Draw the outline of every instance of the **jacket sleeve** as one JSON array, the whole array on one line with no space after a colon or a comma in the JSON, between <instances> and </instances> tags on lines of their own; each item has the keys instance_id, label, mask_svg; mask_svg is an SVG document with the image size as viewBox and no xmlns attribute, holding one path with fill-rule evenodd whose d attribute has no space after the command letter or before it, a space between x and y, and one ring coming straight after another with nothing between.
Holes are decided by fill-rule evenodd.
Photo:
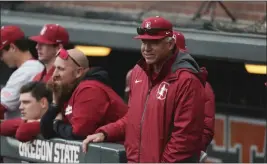
<instances>
[{"instance_id":1,"label":"jacket sleeve","mask_svg":"<svg viewBox=\"0 0 267 164\"><path fill-rule=\"evenodd\" d=\"M22 123L19 127L16 132L16 139L22 142L25 142L30 141L34 139L38 136L39 133L40 135L40 122L38 121L34 122L28 122Z\"/></svg>"},{"instance_id":2,"label":"jacket sleeve","mask_svg":"<svg viewBox=\"0 0 267 164\"><path fill-rule=\"evenodd\" d=\"M125 139L125 129L127 124L128 116L128 111L125 116L122 118L113 123L111 123L97 129L95 133L104 132L106 134L106 138L105 141L109 142L113 142L124 141ZM128 107L130 107L132 103L131 94L131 90L130 88L129 91L128 97L129 95L128 103ZM127 75L129 76L131 76L127 78L131 78L133 76ZM131 89L131 85L131 83L130 82L129 85Z\"/></svg>"},{"instance_id":3,"label":"jacket sleeve","mask_svg":"<svg viewBox=\"0 0 267 164\"><path fill-rule=\"evenodd\" d=\"M20 119L12 119L8 120L4 120L0 125L0 135L7 136L15 136L17 130L20 125L23 121Z\"/></svg>"},{"instance_id":4,"label":"jacket sleeve","mask_svg":"<svg viewBox=\"0 0 267 164\"><path fill-rule=\"evenodd\" d=\"M203 147L202 150L205 151L212 140L214 135L214 131L215 117L215 97L212 88L209 83L206 83L205 90L205 97L206 99L205 104L205 108L204 112L205 114L204 124L204 128L202 138Z\"/></svg>"},{"instance_id":5,"label":"jacket sleeve","mask_svg":"<svg viewBox=\"0 0 267 164\"><path fill-rule=\"evenodd\" d=\"M55 133L57 133L55 134L61 138L69 140L82 140L86 137L76 135L73 133L73 129L71 124L67 123L66 123L62 120L56 120L58 121L54 122L53 128Z\"/></svg>"},{"instance_id":6,"label":"jacket sleeve","mask_svg":"<svg viewBox=\"0 0 267 164\"><path fill-rule=\"evenodd\" d=\"M105 141L112 142L124 141L125 137L125 127L127 123L128 112L124 117L113 123L111 123L97 129L95 133L104 132L106 134L106 138Z\"/></svg>"},{"instance_id":7,"label":"jacket sleeve","mask_svg":"<svg viewBox=\"0 0 267 164\"><path fill-rule=\"evenodd\" d=\"M49 108L47 111L42 117L40 123L40 127L41 133L45 139L49 139L54 137L58 137L70 140L73 140L82 139L72 133L72 128L71 124L65 122L61 120L55 120L56 117L59 112L59 108L57 106L53 106L51 104Z\"/></svg>"},{"instance_id":8,"label":"jacket sleeve","mask_svg":"<svg viewBox=\"0 0 267 164\"><path fill-rule=\"evenodd\" d=\"M105 117L106 112L110 104L109 99L104 91L100 88L97 88L92 87L88 88L85 88L77 93L76 98L74 104L72 108L72 119L71 117L72 132L75 136L79 136L84 138L88 135L93 134L99 126L100 125L102 124Z\"/></svg>"},{"instance_id":9,"label":"jacket sleeve","mask_svg":"<svg viewBox=\"0 0 267 164\"><path fill-rule=\"evenodd\" d=\"M55 132L53 128L54 128L54 120L59 112L59 108L57 106L49 105L49 108L48 109L42 117L40 121L40 130L42 135L45 139L49 139L55 137L57 137Z\"/></svg>"},{"instance_id":10,"label":"jacket sleeve","mask_svg":"<svg viewBox=\"0 0 267 164\"><path fill-rule=\"evenodd\" d=\"M192 163L197 161L200 151L201 144L201 139L203 131L204 109L204 87L198 79L194 77L189 77L187 78L183 78L179 79L179 84L177 89L175 102L176 104L176 108L173 114L173 125L170 132L171 132L169 141L167 143L161 158L164 163L170 162L172 163L181 162L185 163L189 162Z\"/></svg>"}]
</instances>

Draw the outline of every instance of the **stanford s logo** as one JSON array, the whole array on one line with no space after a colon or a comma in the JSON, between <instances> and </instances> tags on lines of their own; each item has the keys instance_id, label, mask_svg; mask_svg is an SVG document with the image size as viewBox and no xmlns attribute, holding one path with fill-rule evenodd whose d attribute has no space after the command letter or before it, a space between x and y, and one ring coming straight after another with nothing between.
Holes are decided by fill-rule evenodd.
<instances>
[{"instance_id":1,"label":"stanford s logo","mask_svg":"<svg viewBox=\"0 0 267 164\"><path fill-rule=\"evenodd\" d=\"M165 82L163 82L159 85L156 96L158 98L156 99L162 100L166 99L167 94L169 86L169 83Z\"/></svg>"},{"instance_id":2,"label":"stanford s logo","mask_svg":"<svg viewBox=\"0 0 267 164\"><path fill-rule=\"evenodd\" d=\"M145 25L146 30L147 29L151 29L151 22L146 22Z\"/></svg>"},{"instance_id":3,"label":"stanford s logo","mask_svg":"<svg viewBox=\"0 0 267 164\"><path fill-rule=\"evenodd\" d=\"M48 27L44 26L41 31L40 34L40 35L44 35L47 29L47 28Z\"/></svg>"}]
</instances>

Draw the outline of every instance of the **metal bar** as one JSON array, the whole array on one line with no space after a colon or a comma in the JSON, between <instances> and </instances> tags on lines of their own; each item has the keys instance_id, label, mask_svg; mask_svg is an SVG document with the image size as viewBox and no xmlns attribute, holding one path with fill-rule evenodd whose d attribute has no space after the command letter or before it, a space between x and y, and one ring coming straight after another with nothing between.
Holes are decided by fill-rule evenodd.
<instances>
[{"instance_id":1,"label":"metal bar","mask_svg":"<svg viewBox=\"0 0 267 164\"><path fill-rule=\"evenodd\" d=\"M202 2L200 7L194 15L195 16L191 19L193 20L197 20L195 19L201 18L202 13L201 15L201 13L204 8L207 4L209 2L205 1L203 2Z\"/></svg>"},{"instance_id":2,"label":"metal bar","mask_svg":"<svg viewBox=\"0 0 267 164\"><path fill-rule=\"evenodd\" d=\"M236 22L236 19L228 9L223 3L224 2L219 1L218 2L222 8L223 8L227 15L231 18L233 22Z\"/></svg>"}]
</instances>

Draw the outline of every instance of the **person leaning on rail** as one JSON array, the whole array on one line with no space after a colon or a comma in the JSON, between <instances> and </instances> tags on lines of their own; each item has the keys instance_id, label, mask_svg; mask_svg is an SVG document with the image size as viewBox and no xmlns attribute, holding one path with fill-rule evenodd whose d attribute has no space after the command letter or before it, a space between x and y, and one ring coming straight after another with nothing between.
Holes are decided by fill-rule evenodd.
<instances>
[{"instance_id":1,"label":"person leaning on rail","mask_svg":"<svg viewBox=\"0 0 267 164\"><path fill-rule=\"evenodd\" d=\"M17 118L13 119L5 120L0 124L0 135L7 136L11 136L22 142L25 142L30 141L36 138L40 133L40 119L42 116L47 110L50 103L52 103L52 91L46 87L46 84L41 82L30 82L26 84L21 87L20 92L20 104L19 108L21 112L21 118Z\"/></svg>"},{"instance_id":2,"label":"person leaning on rail","mask_svg":"<svg viewBox=\"0 0 267 164\"><path fill-rule=\"evenodd\" d=\"M85 139L87 135L93 134L97 128L116 121L124 116L128 110L128 106L122 100L111 87L109 78L107 72L101 68L97 67L89 67L89 62L84 53L76 49L72 49L67 51L61 48L58 53L54 64L55 70L52 77L48 83L49 87L53 89L53 103L41 119L41 132L44 137L48 139L54 137L72 140L80 140Z\"/></svg>"},{"instance_id":3,"label":"person leaning on rail","mask_svg":"<svg viewBox=\"0 0 267 164\"><path fill-rule=\"evenodd\" d=\"M174 163L179 162L187 163L198 162L201 148L201 142L204 125L205 91L204 88L205 80L199 67L195 60L187 53L181 52L174 52L173 50L176 45L173 36L173 28L171 23L167 20L161 17L156 16L145 19L137 30L138 36L134 38L141 40L141 53L143 57L132 70L130 79L129 110L126 116L116 122L100 127L93 135L89 135L83 142L83 151L87 151L88 143L92 142L113 141L119 140L125 137L125 146L128 162L154 163L163 162L170 162Z\"/></svg>"}]
</instances>

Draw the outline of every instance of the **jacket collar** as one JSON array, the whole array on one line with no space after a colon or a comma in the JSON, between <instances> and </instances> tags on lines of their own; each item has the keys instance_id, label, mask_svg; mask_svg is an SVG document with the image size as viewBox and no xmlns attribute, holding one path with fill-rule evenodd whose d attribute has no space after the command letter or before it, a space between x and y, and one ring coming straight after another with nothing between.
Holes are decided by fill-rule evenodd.
<instances>
[{"instance_id":1,"label":"jacket collar","mask_svg":"<svg viewBox=\"0 0 267 164\"><path fill-rule=\"evenodd\" d=\"M157 75L152 81L152 78L153 70L150 65L147 64L144 58L140 59L137 64L138 65L140 66L147 75L152 83L152 85L157 83L158 82L162 80L168 76L170 71L171 71L172 66L175 61L176 57L177 57L178 53L175 53L173 54L166 59L160 71ZM169 78L173 79L175 77L168 77L169 80Z\"/></svg>"}]
</instances>

